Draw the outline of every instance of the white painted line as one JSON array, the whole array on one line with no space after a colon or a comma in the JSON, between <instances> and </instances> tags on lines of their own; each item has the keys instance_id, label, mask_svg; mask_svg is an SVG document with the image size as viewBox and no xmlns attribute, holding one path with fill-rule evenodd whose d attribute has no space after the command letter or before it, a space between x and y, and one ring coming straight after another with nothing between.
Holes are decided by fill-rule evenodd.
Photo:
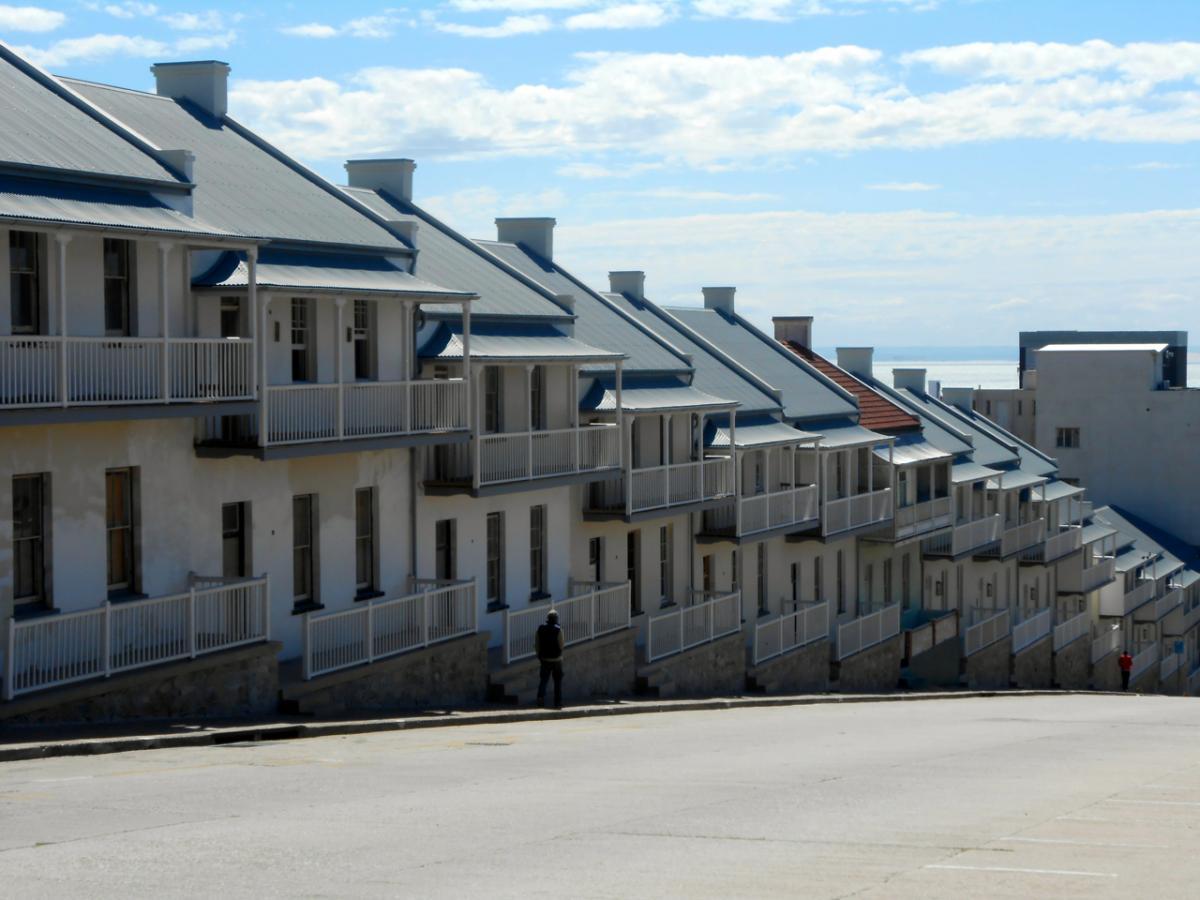
<instances>
[{"instance_id":1,"label":"white painted line","mask_svg":"<svg viewBox=\"0 0 1200 900\"><path fill-rule=\"evenodd\" d=\"M1169 805L1192 806L1200 806L1200 801L1161 800L1143 799L1134 799L1106 798L1104 802L1155 805Z\"/></svg>"},{"instance_id":2,"label":"white painted line","mask_svg":"<svg viewBox=\"0 0 1200 900\"><path fill-rule=\"evenodd\" d=\"M1168 845L1156 844L1143 844L1100 842L1081 840L1028 837L1010 837L1001 839L997 842L1019 842L1026 843L1067 845L1106 848L1151 849L1170 849Z\"/></svg>"},{"instance_id":3,"label":"white painted line","mask_svg":"<svg viewBox=\"0 0 1200 900\"><path fill-rule=\"evenodd\" d=\"M1109 873L1082 871L1041 869L1010 867L957 865L951 864L928 864L924 868L930 869L1012 873L1035 874L1081 877L1118 878L1117 873Z\"/></svg>"}]
</instances>

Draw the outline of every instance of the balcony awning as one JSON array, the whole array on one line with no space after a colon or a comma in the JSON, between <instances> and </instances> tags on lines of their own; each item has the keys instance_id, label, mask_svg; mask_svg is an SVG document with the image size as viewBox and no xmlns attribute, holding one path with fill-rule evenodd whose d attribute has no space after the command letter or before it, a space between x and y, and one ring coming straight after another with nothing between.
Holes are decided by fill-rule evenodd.
<instances>
[{"instance_id":1,"label":"balcony awning","mask_svg":"<svg viewBox=\"0 0 1200 900\"><path fill-rule=\"evenodd\" d=\"M622 386L622 406L628 412L665 413L677 411L727 410L738 406L737 402L719 398L700 390L677 379L655 379L650 381L624 382ZM616 393L613 379L608 377L597 378L580 403L581 410L592 412L614 412L616 408Z\"/></svg>"},{"instance_id":2,"label":"balcony awning","mask_svg":"<svg viewBox=\"0 0 1200 900\"><path fill-rule=\"evenodd\" d=\"M1019 470L1004 470L998 478L990 479L987 484L988 489L997 490L995 489L1012 490L1044 484L1047 480L1046 476L1038 475L1018 469Z\"/></svg>"},{"instance_id":3,"label":"balcony awning","mask_svg":"<svg viewBox=\"0 0 1200 900\"><path fill-rule=\"evenodd\" d=\"M1148 569L1145 573L1145 577L1156 579L1164 577L1178 571L1184 567L1184 563L1176 558L1170 556L1166 556L1156 560Z\"/></svg>"},{"instance_id":4,"label":"balcony awning","mask_svg":"<svg viewBox=\"0 0 1200 900\"><path fill-rule=\"evenodd\" d=\"M981 481L998 477L1002 473L998 470L987 467L971 461L953 464L951 478L953 483L957 484Z\"/></svg>"},{"instance_id":5,"label":"balcony awning","mask_svg":"<svg viewBox=\"0 0 1200 900\"><path fill-rule=\"evenodd\" d=\"M1188 568L1185 568L1175 576L1174 582L1177 586L1186 588L1200 580L1200 573Z\"/></svg>"},{"instance_id":6,"label":"balcony awning","mask_svg":"<svg viewBox=\"0 0 1200 900\"><path fill-rule=\"evenodd\" d=\"M737 422L735 432L736 448L741 449L762 449L799 443L811 443L818 440L819 435L799 430L785 423L767 418L761 418L744 422ZM714 427L711 438L706 432L705 441L707 447L718 449L729 449L729 432L727 427Z\"/></svg>"},{"instance_id":7,"label":"balcony awning","mask_svg":"<svg viewBox=\"0 0 1200 900\"><path fill-rule=\"evenodd\" d=\"M469 292L451 290L421 279L397 267L381 256L349 254L330 254L264 249L259 258L256 275L258 288L313 293L363 293L404 296L436 301L457 302L472 299L475 295ZM226 252L208 270L193 279L193 287L216 289L247 289L249 274L245 254Z\"/></svg>"},{"instance_id":8,"label":"balcony awning","mask_svg":"<svg viewBox=\"0 0 1200 900\"><path fill-rule=\"evenodd\" d=\"M1093 523L1084 526L1082 530L1081 539L1083 545L1087 545L1117 534L1117 530L1109 526L1097 523Z\"/></svg>"},{"instance_id":9,"label":"balcony awning","mask_svg":"<svg viewBox=\"0 0 1200 900\"><path fill-rule=\"evenodd\" d=\"M891 450L891 461L893 465L902 467L922 463L948 460L954 455L943 450L922 439L900 439ZM885 448L877 448L874 452L877 458L885 462L889 460L889 451Z\"/></svg>"},{"instance_id":10,"label":"balcony awning","mask_svg":"<svg viewBox=\"0 0 1200 900\"><path fill-rule=\"evenodd\" d=\"M1118 555L1115 559L1115 568L1117 572L1125 572L1139 567L1144 565L1153 558L1151 554L1141 550L1134 549Z\"/></svg>"},{"instance_id":11,"label":"balcony awning","mask_svg":"<svg viewBox=\"0 0 1200 900\"><path fill-rule=\"evenodd\" d=\"M473 327L470 338L470 352L472 360L515 364L522 363L614 362L625 357L624 353L599 349L568 336L549 324L481 323L478 327ZM418 353L422 359L461 360L463 356L462 332L460 325L443 322L437 324L421 342Z\"/></svg>"},{"instance_id":12,"label":"balcony awning","mask_svg":"<svg viewBox=\"0 0 1200 900\"><path fill-rule=\"evenodd\" d=\"M878 433L856 424L844 424L838 423L827 426L816 424L810 426L812 431L820 435L820 449L844 449L861 446L868 446L891 443L895 441L895 437Z\"/></svg>"},{"instance_id":13,"label":"balcony awning","mask_svg":"<svg viewBox=\"0 0 1200 900\"><path fill-rule=\"evenodd\" d=\"M1033 490L1033 499L1040 502L1048 502L1076 496L1083 494L1085 489L1081 487L1074 486L1062 481L1053 481Z\"/></svg>"}]
</instances>

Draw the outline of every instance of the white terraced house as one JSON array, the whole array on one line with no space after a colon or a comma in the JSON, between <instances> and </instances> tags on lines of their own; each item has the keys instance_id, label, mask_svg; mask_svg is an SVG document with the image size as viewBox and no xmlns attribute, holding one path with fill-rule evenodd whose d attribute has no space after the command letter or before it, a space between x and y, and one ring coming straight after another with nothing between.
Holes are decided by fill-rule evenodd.
<instances>
[{"instance_id":1,"label":"white terraced house","mask_svg":"<svg viewBox=\"0 0 1200 900\"><path fill-rule=\"evenodd\" d=\"M239 124L227 108L228 65L213 61L154 65L153 93L51 77L0 45L0 89L22 101L0 111L0 419L0 720L256 714L532 700L535 629L555 607L568 645L568 696L894 688L897 683L980 682L983 658L1003 656L1003 684L1028 682L1028 660L1052 646L1056 682L1109 684L1112 651L1136 649L1140 689L1200 690L1200 568L1180 545L1114 509L1090 510L1047 458L969 412L969 397L928 397L912 372L893 388L873 382L869 350L845 349L836 366L811 352L811 319L783 318L771 338L737 315L732 287L703 288L703 306L665 310L647 298L643 272L613 271L606 291L588 287L555 259L553 218L498 219L496 240L470 240L417 205L411 159L349 160L346 186L330 184Z\"/></svg>"}]
</instances>

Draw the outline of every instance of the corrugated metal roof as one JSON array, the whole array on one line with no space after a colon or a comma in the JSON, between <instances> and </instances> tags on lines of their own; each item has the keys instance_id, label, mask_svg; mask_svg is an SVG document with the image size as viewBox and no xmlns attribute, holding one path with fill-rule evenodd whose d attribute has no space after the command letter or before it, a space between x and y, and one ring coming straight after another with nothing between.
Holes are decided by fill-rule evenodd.
<instances>
[{"instance_id":1,"label":"corrugated metal roof","mask_svg":"<svg viewBox=\"0 0 1200 900\"><path fill-rule=\"evenodd\" d=\"M1086 525L1082 528L1081 540L1084 545L1090 544L1117 534L1117 530L1105 524L1092 522Z\"/></svg>"},{"instance_id":2,"label":"corrugated metal roof","mask_svg":"<svg viewBox=\"0 0 1200 900\"><path fill-rule=\"evenodd\" d=\"M820 445L821 449L832 449L888 443L894 442L894 437L875 432L856 424L830 422L832 423L815 423L810 426L810 430L821 435Z\"/></svg>"},{"instance_id":3,"label":"corrugated metal roof","mask_svg":"<svg viewBox=\"0 0 1200 900\"><path fill-rule=\"evenodd\" d=\"M922 423L915 416L899 406L883 393L813 351L794 342L784 341L782 345L802 358L823 374L854 395L859 407L859 424L876 431L894 433L919 429Z\"/></svg>"},{"instance_id":4,"label":"corrugated metal roof","mask_svg":"<svg viewBox=\"0 0 1200 900\"><path fill-rule=\"evenodd\" d=\"M145 151L88 112L85 103L72 102L69 91L41 74L33 74L14 62L10 52L0 46L0 161L21 166L34 166L89 174L178 183L176 176Z\"/></svg>"},{"instance_id":5,"label":"corrugated metal roof","mask_svg":"<svg viewBox=\"0 0 1200 900\"><path fill-rule=\"evenodd\" d=\"M472 307L473 316L491 316L553 318L567 319L569 312L537 288L527 283L514 269L417 206L402 201L385 193L365 189L344 187L343 191L350 197L363 204L388 221L413 222L418 225L415 242L418 252L414 272L418 277L449 287L474 292L479 298Z\"/></svg>"},{"instance_id":6,"label":"corrugated metal roof","mask_svg":"<svg viewBox=\"0 0 1200 900\"><path fill-rule=\"evenodd\" d=\"M673 308L667 311L751 371L768 384L782 392L784 411L789 419L807 420L854 414L858 411L856 404L840 394L811 369L806 367L795 355L778 344L759 335L738 317L731 317L716 311L702 308Z\"/></svg>"},{"instance_id":7,"label":"corrugated metal roof","mask_svg":"<svg viewBox=\"0 0 1200 900\"><path fill-rule=\"evenodd\" d=\"M1200 580L1200 573L1190 568L1186 568L1175 577L1174 582L1181 587L1188 587Z\"/></svg>"},{"instance_id":8,"label":"corrugated metal roof","mask_svg":"<svg viewBox=\"0 0 1200 900\"><path fill-rule=\"evenodd\" d=\"M974 482L996 477L1000 474L998 470L983 466L973 462L968 461L954 464L952 468L952 483L959 483Z\"/></svg>"},{"instance_id":9,"label":"corrugated metal roof","mask_svg":"<svg viewBox=\"0 0 1200 900\"><path fill-rule=\"evenodd\" d=\"M1042 484L1047 480L1045 476L1018 469L1019 470L1004 470L999 478L989 480L986 487L993 490L997 489L1010 490L1024 488Z\"/></svg>"},{"instance_id":10,"label":"corrugated metal roof","mask_svg":"<svg viewBox=\"0 0 1200 900\"><path fill-rule=\"evenodd\" d=\"M990 434L979 431L955 416L937 401L927 395L908 389L899 389L882 387L906 403L922 420L927 439L952 452L969 452L974 462L986 466L998 466L1015 464L1021 460L1019 454L992 438ZM963 441L961 434L970 438L970 442Z\"/></svg>"},{"instance_id":11,"label":"corrugated metal roof","mask_svg":"<svg viewBox=\"0 0 1200 900\"><path fill-rule=\"evenodd\" d=\"M607 360L614 361L622 357L620 352L596 348L568 336L548 324L506 325L493 323L477 328L473 327L470 339L470 351L472 360L492 360L512 362L545 360L566 362ZM428 359L463 359L462 333L460 326L441 322L428 329L429 333L419 339L419 356Z\"/></svg>"},{"instance_id":12,"label":"corrugated metal roof","mask_svg":"<svg viewBox=\"0 0 1200 900\"><path fill-rule=\"evenodd\" d=\"M559 264L547 261L518 245L496 241L476 240L475 243L531 278L556 295L569 295L574 298L574 333L577 338L597 346L618 347L628 354L625 370L626 374L637 371L668 372L689 372L690 368L685 360L663 345L662 339L635 321L631 321L565 271Z\"/></svg>"},{"instance_id":13,"label":"corrugated metal roof","mask_svg":"<svg viewBox=\"0 0 1200 900\"><path fill-rule=\"evenodd\" d=\"M634 299L626 295L603 292L604 296L642 324L691 357L695 375L692 383L707 393L739 403L739 412L773 412L782 408L775 398L718 358L657 312L651 303Z\"/></svg>"},{"instance_id":14,"label":"corrugated metal roof","mask_svg":"<svg viewBox=\"0 0 1200 900\"><path fill-rule=\"evenodd\" d=\"M322 254L268 249L262 250L257 267L258 286L301 290L362 292L432 296L443 296L448 300L470 298L469 294L449 290L420 279L398 268L382 257L345 254ZM192 280L196 287L245 288L248 284L248 269L244 254L228 252L223 255L212 268Z\"/></svg>"},{"instance_id":15,"label":"corrugated metal roof","mask_svg":"<svg viewBox=\"0 0 1200 900\"><path fill-rule=\"evenodd\" d=\"M887 449L878 449L874 451L877 457L885 461L890 459L893 465L902 466L950 459L953 455L922 439L899 439L893 446L890 457Z\"/></svg>"},{"instance_id":16,"label":"corrugated metal roof","mask_svg":"<svg viewBox=\"0 0 1200 900\"><path fill-rule=\"evenodd\" d=\"M778 420L763 418L757 418L745 421L735 420L735 440L737 449L756 449L800 443L812 443L818 440L820 436L814 433L801 430ZM715 426L711 438L706 435L705 445L717 448L729 448L729 428Z\"/></svg>"},{"instance_id":17,"label":"corrugated metal roof","mask_svg":"<svg viewBox=\"0 0 1200 900\"><path fill-rule=\"evenodd\" d=\"M407 244L347 202L333 186L301 171L243 134L230 120L216 120L193 105L154 95L64 78L63 82L124 123L161 147L187 149L195 155L193 178L196 184L193 196L195 215L220 227L263 238L380 248L407 252Z\"/></svg>"},{"instance_id":18,"label":"corrugated metal roof","mask_svg":"<svg viewBox=\"0 0 1200 900\"><path fill-rule=\"evenodd\" d=\"M663 412L676 410L715 409L728 409L732 402L712 396L678 379L656 379L641 382L623 378L621 403L624 409L632 411ZM580 403L580 409L598 412L616 411L616 395L612 377L596 379Z\"/></svg>"},{"instance_id":19,"label":"corrugated metal roof","mask_svg":"<svg viewBox=\"0 0 1200 900\"><path fill-rule=\"evenodd\" d=\"M1157 559L1152 565L1148 567L1145 573L1145 577L1157 579L1168 576L1184 567L1183 562L1169 555Z\"/></svg>"},{"instance_id":20,"label":"corrugated metal roof","mask_svg":"<svg viewBox=\"0 0 1200 900\"><path fill-rule=\"evenodd\" d=\"M1062 481L1052 481L1039 488L1035 488L1033 492L1033 499L1042 502L1049 502L1080 495L1084 493L1084 488L1073 486Z\"/></svg>"},{"instance_id":21,"label":"corrugated metal roof","mask_svg":"<svg viewBox=\"0 0 1200 900\"><path fill-rule=\"evenodd\" d=\"M4 176L0 176L0 218L100 228L224 238L238 236L165 206L147 192Z\"/></svg>"},{"instance_id":22,"label":"corrugated metal roof","mask_svg":"<svg viewBox=\"0 0 1200 900\"><path fill-rule=\"evenodd\" d=\"M1144 566L1149 560L1153 558L1152 554L1140 549L1135 548L1120 554L1115 558L1115 570L1122 573L1128 571Z\"/></svg>"}]
</instances>

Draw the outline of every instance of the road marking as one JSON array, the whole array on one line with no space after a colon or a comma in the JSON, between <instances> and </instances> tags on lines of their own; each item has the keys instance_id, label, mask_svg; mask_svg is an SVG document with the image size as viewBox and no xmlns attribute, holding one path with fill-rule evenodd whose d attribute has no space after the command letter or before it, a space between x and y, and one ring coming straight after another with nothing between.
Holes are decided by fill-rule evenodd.
<instances>
[{"instance_id":1,"label":"road marking","mask_svg":"<svg viewBox=\"0 0 1200 900\"><path fill-rule=\"evenodd\" d=\"M930 869L1017 873L1085 877L1114 878L1118 877L1117 873L1108 873L1084 871L1042 869L992 866L977 866L946 864L927 864L924 868Z\"/></svg>"},{"instance_id":2,"label":"road marking","mask_svg":"<svg viewBox=\"0 0 1200 900\"><path fill-rule=\"evenodd\" d=\"M1138 844L1088 841L1084 840L1057 839L1030 837L1010 837L999 839L1001 842L1012 842L1071 845L1104 848L1153 849L1169 849L1168 845L1156 844Z\"/></svg>"},{"instance_id":3,"label":"road marking","mask_svg":"<svg viewBox=\"0 0 1200 900\"><path fill-rule=\"evenodd\" d=\"M1162 800L1138 799L1106 798L1104 802L1155 805L1200 806L1200 801Z\"/></svg>"}]
</instances>

